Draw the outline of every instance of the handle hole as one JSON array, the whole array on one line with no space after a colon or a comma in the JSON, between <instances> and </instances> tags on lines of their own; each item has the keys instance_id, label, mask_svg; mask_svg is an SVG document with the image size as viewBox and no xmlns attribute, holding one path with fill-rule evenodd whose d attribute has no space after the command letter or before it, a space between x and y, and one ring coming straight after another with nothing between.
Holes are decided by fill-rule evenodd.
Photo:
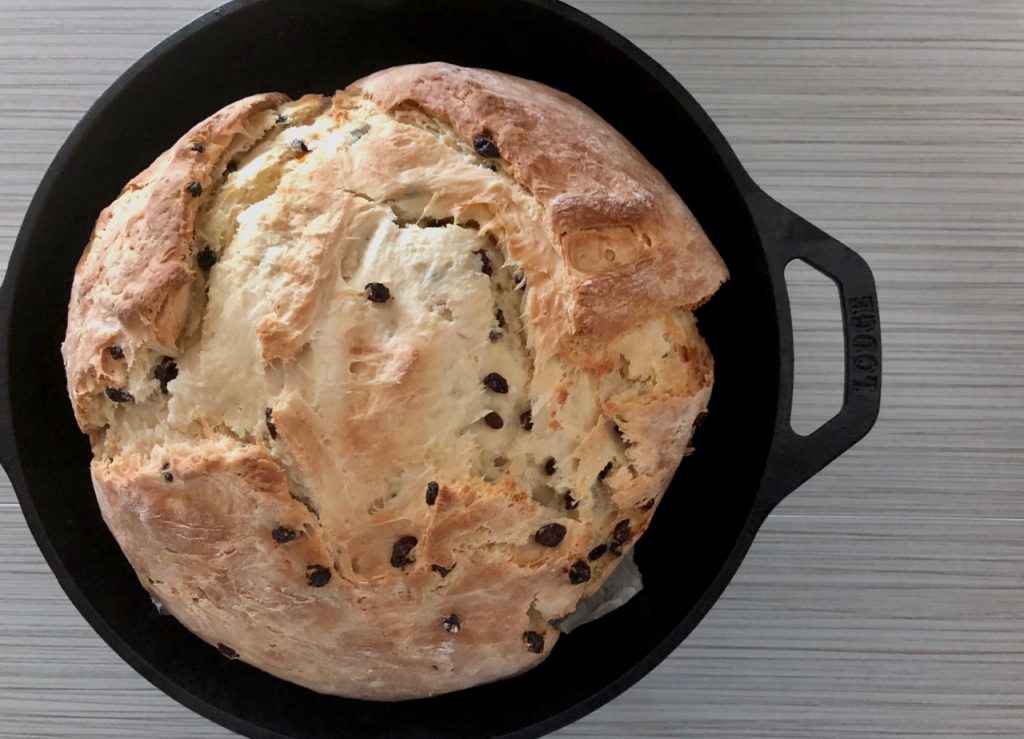
<instances>
[{"instance_id":1,"label":"handle hole","mask_svg":"<svg viewBox=\"0 0 1024 739\"><path fill-rule=\"evenodd\" d=\"M842 407L844 380L844 340L838 286L833 280L801 259L793 259L785 268L786 283L791 307L794 342L794 384L791 426L796 433L807 436L836 415Z\"/></svg>"}]
</instances>

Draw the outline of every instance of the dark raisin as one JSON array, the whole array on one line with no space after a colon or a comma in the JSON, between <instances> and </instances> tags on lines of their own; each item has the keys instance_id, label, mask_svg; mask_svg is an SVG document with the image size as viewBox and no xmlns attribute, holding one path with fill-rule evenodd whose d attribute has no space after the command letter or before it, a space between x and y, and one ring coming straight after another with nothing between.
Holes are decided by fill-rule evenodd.
<instances>
[{"instance_id":1,"label":"dark raisin","mask_svg":"<svg viewBox=\"0 0 1024 739\"><path fill-rule=\"evenodd\" d=\"M554 474L557 470L555 459L553 457L549 457L544 464L543 469L545 474L550 476Z\"/></svg>"},{"instance_id":2,"label":"dark raisin","mask_svg":"<svg viewBox=\"0 0 1024 739\"><path fill-rule=\"evenodd\" d=\"M576 560L571 566L569 570L569 579L571 583L575 585L584 583L590 580L591 574L590 566L584 560Z\"/></svg>"},{"instance_id":3,"label":"dark raisin","mask_svg":"<svg viewBox=\"0 0 1024 739\"><path fill-rule=\"evenodd\" d=\"M551 523L543 526L535 532L534 537L537 542L542 545L548 547L554 547L559 545L565 537L566 529L563 525L556 523Z\"/></svg>"},{"instance_id":4,"label":"dark raisin","mask_svg":"<svg viewBox=\"0 0 1024 739\"><path fill-rule=\"evenodd\" d=\"M597 479L603 481L608 475L611 471L614 463L610 460L606 465L598 474Z\"/></svg>"},{"instance_id":5,"label":"dark raisin","mask_svg":"<svg viewBox=\"0 0 1024 739\"><path fill-rule=\"evenodd\" d=\"M543 652L544 648L544 636L536 631L527 631L523 633L523 639L527 646L528 652L539 654Z\"/></svg>"},{"instance_id":6,"label":"dark raisin","mask_svg":"<svg viewBox=\"0 0 1024 739\"><path fill-rule=\"evenodd\" d=\"M480 256L482 264L481 270L483 274L490 276L493 272L493 270L490 256L486 250L481 249L473 252L475 254Z\"/></svg>"},{"instance_id":7,"label":"dark raisin","mask_svg":"<svg viewBox=\"0 0 1024 739\"><path fill-rule=\"evenodd\" d=\"M489 340L493 343L498 341L502 337L502 332L493 328L488 335Z\"/></svg>"},{"instance_id":8,"label":"dark raisin","mask_svg":"<svg viewBox=\"0 0 1024 739\"><path fill-rule=\"evenodd\" d=\"M228 646L222 643L217 643L217 649L221 654L229 659L238 659L239 655L235 650Z\"/></svg>"},{"instance_id":9,"label":"dark raisin","mask_svg":"<svg viewBox=\"0 0 1024 739\"><path fill-rule=\"evenodd\" d=\"M276 124L284 124L288 122L288 118L285 115L278 113L275 120Z\"/></svg>"},{"instance_id":10,"label":"dark raisin","mask_svg":"<svg viewBox=\"0 0 1024 739\"><path fill-rule=\"evenodd\" d=\"M134 402L134 396L124 389L107 387L105 390L107 397L112 401L118 403Z\"/></svg>"},{"instance_id":11,"label":"dark raisin","mask_svg":"<svg viewBox=\"0 0 1024 739\"><path fill-rule=\"evenodd\" d=\"M202 194L203 190L202 186L199 182L195 181L190 181L187 186L186 189L189 194L194 197L198 197Z\"/></svg>"},{"instance_id":12,"label":"dark raisin","mask_svg":"<svg viewBox=\"0 0 1024 739\"><path fill-rule=\"evenodd\" d=\"M483 378L483 384L491 390L500 394L507 394L509 390L508 384L505 378L497 372L491 372Z\"/></svg>"},{"instance_id":13,"label":"dark raisin","mask_svg":"<svg viewBox=\"0 0 1024 739\"><path fill-rule=\"evenodd\" d=\"M203 153L205 150L205 146L200 142L194 142L191 147L192 151L199 153Z\"/></svg>"},{"instance_id":14,"label":"dark raisin","mask_svg":"<svg viewBox=\"0 0 1024 739\"><path fill-rule=\"evenodd\" d=\"M431 570L439 574L443 578L447 576L456 566L454 563L451 567L444 567L438 564L431 564Z\"/></svg>"},{"instance_id":15,"label":"dark raisin","mask_svg":"<svg viewBox=\"0 0 1024 739\"><path fill-rule=\"evenodd\" d=\"M571 491L566 491L565 496L565 509L570 511L578 508L579 504L579 500L576 499Z\"/></svg>"},{"instance_id":16,"label":"dark raisin","mask_svg":"<svg viewBox=\"0 0 1024 739\"><path fill-rule=\"evenodd\" d=\"M387 302L391 297L390 291L386 285L376 282L366 283L365 287L367 298L370 302L381 303Z\"/></svg>"},{"instance_id":17,"label":"dark raisin","mask_svg":"<svg viewBox=\"0 0 1024 739\"><path fill-rule=\"evenodd\" d=\"M484 157L491 158L495 158L500 156L500 151L489 135L482 133L474 137L473 146L477 153Z\"/></svg>"},{"instance_id":18,"label":"dark raisin","mask_svg":"<svg viewBox=\"0 0 1024 739\"><path fill-rule=\"evenodd\" d=\"M225 167L225 174L230 174L236 172L239 166L237 161L232 159L227 164Z\"/></svg>"},{"instance_id":19,"label":"dark raisin","mask_svg":"<svg viewBox=\"0 0 1024 739\"><path fill-rule=\"evenodd\" d=\"M499 413L492 411L484 415L484 421L491 429L501 429L504 425L504 421Z\"/></svg>"},{"instance_id":20,"label":"dark raisin","mask_svg":"<svg viewBox=\"0 0 1024 739\"><path fill-rule=\"evenodd\" d=\"M369 132L370 128L369 126L364 125L359 127L358 127L351 130L350 135L353 143L358 141Z\"/></svg>"},{"instance_id":21,"label":"dark raisin","mask_svg":"<svg viewBox=\"0 0 1024 739\"><path fill-rule=\"evenodd\" d=\"M630 519L624 519L617 523L613 531L612 537L615 542L621 544L626 543L632 537L631 524Z\"/></svg>"},{"instance_id":22,"label":"dark raisin","mask_svg":"<svg viewBox=\"0 0 1024 739\"><path fill-rule=\"evenodd\" d=\"M175 360L170 357L164 356L154 369L154 377L158 380L160 387L162 393L166 394L168 391L168 383L174 380L178 375L178 367Z\"/></svg>"},{"instance_id":23,"label":"dark raisin","mask_svg":"<svg viewBox=\"0 0 1024 739\"><path fill-rule=\"evenodd\" d=\"M652 509L656 502L654 498L650 498L641 505L641 509L644 511L648 511Z\"/></svg>"},{"instance_id":24,"label":"dark raisin","mask_svg":"<svg viewBox=\"0 0 1024 739\"><path fill-rule=\"evenodd\" d=\"M461 627L460 618L454 613L442 619L442 626L444 630L450 633L458 633Z\"/></svg>"},{"instance_id":25,"label":"dark raisin","mask_svg":"<svg viewBox=\"0 0 1024 739\"><path fill-rule=\"evenodd\" d=\"M495 317L497 324L500 328L505 328L506 324L505 317L503 311L498 307L495 312Z\"/></svg>"},{"instance_id":26,"label":"dark raisin","mask_svg":"<svg viewBox=\"0 0 1024 739\"><path fill-rule=\"evenodd\" d=\"M212 268L218 261L217 255L211 250L209 246L205 246L196 254L196 263L198 268L205 273L209 273Z\"/></svg>"},{"instance_id":27,"label":"dark raisin","mask_svg":"<svg viewBox=\"0 0 1024 739\"><path fill-rule=\"evenodd\" d=\"M275 542L279 544L284 544L295 540L298 536L298 532L283 526L277 526L271 533Z\"/></svg>"},{"instance_id":28,"label":"dark raisin","mask_svg":"<svg viewBox=\"0 0 1024 739\"><path fill-rule=\"evenodd\" d=\"M310 151L307 145L303 140L299 139L293 139L290 143L289 147L293 152L304 154Z\"/></svg>"},{"instance_id":29,"label":"dark raisin","mask_svg":"<svg viewBox=\"0 0 1024 739\"><path fill-rule=\"evenodd\" d=\"M164 463L161 468L161 473L163 478L165 482L169 483L173 482L174 478L170 468L170 463Z\"/></svg>"},{"instance_id":30,"label":"dark raisin","mask_svg":"<svg viewBox=\"0 0 1024 739\"><path fill-rule=\"evenodd\" d=\"M329 568L322 565L315 564L307 566L307 580L310 586L318 588L323 587L331 580L332 574Z\"/></svg>"},{"instance_id":31,"label":"dark raisin","mask_svg":"<svg viewBox=\"0 0 1024 739\"><path fill-rule=\"evenodd\" d=\"M588 560L592 562L598 559L604 555L608 548L605 544L600 544L592 549L588 554Z\"/></svg>"},{"instance_id":32,"label":"dark raisin","mask_svg":"<svg viewBox=\"0 0 1024 739\"><path fill-rule=\"evenodd\" d=\"M418 543L418 539L414 536L410 535L406 535L401 537L394 543L390 561L391 566L397 568L403 568L416 560L409 555L413 549Z\"/></svg>"},{"instance_id":33,"label":"dark raisin","mask_svg":"<svg viewBox=\"0 0 1024 739\"><path fill-rule=\"evenodd\" d=\"M531 431L533 428L532 410L527 410L520 415L520 424L524 430Z\"/></svg>"},{"instance_id":34,"label":"dark raisin","mask_svg":"<svg viewBox=\"0 0 1024 739\"><path fill-rule=\"evenodd\" d=\"M619 558L622 554L622 545L617 542L613 541L609 547L609 552L614 556Z\"/></svg>"},{"instance_id":35,"label":"dark raisin","mask_svg":"<svg viewBox=\"0 0 1024 739\"><path fill-rule=\"evenodd\" d=\"M119 360L124 359L124 353L122 347L118 345L114 345L107 348L110 355L113 359Z\"/></svg>"},{"instance_id":36,"label":"dark raisin","mask_svg":"<svg viewBox=\"0 0 1024 739\"><path fill-rule=\"evenodd\" d=\"M524 272L522 269L518 269L513 273L513 278L516 288L525 287L526 283L526 277Z\"/></svg>"},{"instance_id":37,"label":"dark raisin","mask_svg":"<svg viewBox=\"0 0 1024 739\"><path fill-rule=\"evenodd\" d=\"M428 506L433 506L437 499L439 492L439 484L435 481L431 481L427 483L426 492L426 502Z\"/></svg>"},{"instance_id":38,"label":"dark raisin","mask_svg":"<svg viewBox=\"0 0 1024 739\"><path fill-rule=\"evenodd\" d=\"M268 431L272 440L276 440L278 437L276 426L273 421L273 412L272 408L268 407L265 410L265 420Z\"/></svg>"}]
</instances>

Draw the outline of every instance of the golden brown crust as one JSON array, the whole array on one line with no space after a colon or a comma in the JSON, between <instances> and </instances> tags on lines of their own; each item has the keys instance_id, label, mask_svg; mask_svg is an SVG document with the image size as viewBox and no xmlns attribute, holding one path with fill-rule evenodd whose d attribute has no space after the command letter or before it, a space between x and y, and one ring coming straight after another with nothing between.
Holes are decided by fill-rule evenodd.
<instances>
[{"instance_id":1,"label":"golden brown crust","mask_svg":"<svg viewBox=\"0 0 1024 739\"><path fill-rule=\"evenodd\" d=\"M64 352L75 415L94 443L93 479L103 516L147 589L196 635L275 675L324 692L385 701L432 695L516 674L542 661L559 639L554 622L599 588L648 524L711 394L713 361L687 307L704 301L726 274L720 260L677 195L626 141L584 106L546 87L481 70L427 65L384 71L331 98L259 96L233 104L195 128L134 181L102 215L76 275ZM472 144L478 130L492 135L504 158L479 156ZM368 300L370 281L389 286L387 301ZM204 190L197 198L185 188L195 180Z\"/></svg>"},{"instance_id":2,"label":"golden brown crust","mask_svg":"<svg viewBox=\"0 0 1024 739\"><path fill-rule=\"evenodd\" d=\"M459 543L464 533L483 523L510 538L518 537L518 510L530 504L525 495L506 484L493 495L466 487L443 490L434 517L419 535L432 543L411 555L400 579L367 578L345 573L324 547L318 521L290 496L283 472L263 450L223 444L200 455L186 448L170 451L170 483L144 459L125 455L112 463L94 462L93 475L102 514L140 577L140 581L175 617L214 646L223 645L253 665L316 690L365 698L397 700L444 692L520 672L544 658L523 648L522 633L534 627L545 634L546 648L554 644L558 633L546 624L532 624L526 612L492 608L494 602L529 602L546 579L560 579L565 569L547 562L526 562L511 569L500 553ZM375 536L371 542L351 541L351 546L387 545L386 558L392 543ZM445 629L444 618L462 614L456 633ZM388 607L367 607L381 598L381 589L387 592ZM445 562L449 571L443 578L430 564ZM313 578L319 567L331 574L325 583ZM502 504L507 495L515 501L511 507Z\"/></svg>"},{"instance_id":3,"label":"golden brown crust","mask_svg":"<svg viewBox=\"0 0 1024 739\"><path fill-rule=\"evenodd\" d=\"M562 293L567 295L571 337L598 341L673 307L694 308L703 303L727 278L725 265L688 209L666 180L626 139L575 98L541 84L492 71L435 63L388 68L353 84L353 89L363 92L387 110L412 104L447 122L469 143L482 134L493 140L513 175L543 205L552 242L559 250L557 266L552 265Z\"/></svg>"},{"instance_id":4,"label":"golden brown crust","mask_svg":"<svg viewBox=\"0 0 1024 739\"><path fill-rule=\"evenodd\" d=\"M250 138L255 118L288 100L283 94L264 94L246 98L227 106L197 125L125 186L118 198L102 212L76 270L69 308L67 338L63 347L69 390L80 422L85 421L87 400L124 381L121 365L104 350L118 346L130 358L135 348L149 344L172 350L184 326L188 309L189 287L195 278L194 254L190 254L202 192L222 173L228 157ZM91 430L87 420L83 428Z\"/></svg>"}]
</instances>

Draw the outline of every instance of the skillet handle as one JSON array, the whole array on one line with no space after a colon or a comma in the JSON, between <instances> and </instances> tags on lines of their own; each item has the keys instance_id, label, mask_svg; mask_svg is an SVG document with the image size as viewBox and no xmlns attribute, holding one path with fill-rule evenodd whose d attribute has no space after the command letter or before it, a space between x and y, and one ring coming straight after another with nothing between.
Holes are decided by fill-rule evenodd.
<instances>
[{"instance_id":1,"label":"skillet handle","mask_svg":"<svg viewBox=\"0 0 1024 739\"><path fill-rule=\"evenodd\" d=\"M881 341L877 294L873 276L865 261L855 252L758 190L751 208L766 251L774 291L779 331L780 359L780 391L775 430L758 501L765 515L786 496L865 436L878 417L881 398ZM787 264L798 258L832 279L839 288L844 336L844 400L838 413L809 435L798 435L790 425L794 382L794 345L791 312L784 272Z\"/></svg>"}]
</instances>

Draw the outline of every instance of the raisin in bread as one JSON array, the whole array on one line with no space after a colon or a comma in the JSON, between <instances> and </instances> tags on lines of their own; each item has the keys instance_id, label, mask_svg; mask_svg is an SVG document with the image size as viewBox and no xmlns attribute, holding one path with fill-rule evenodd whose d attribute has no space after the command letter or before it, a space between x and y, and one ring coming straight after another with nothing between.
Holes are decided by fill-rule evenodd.
<instances>
[{"instance_id":1,"label":"raisin in bread","mask_svg":"<svg viewBox=\"0 0 1024 739\"><path fill-rule=\"evenodd\" d=\"M708 404L713 361L691 314L727 277L724 264L687 208L661 175L624 138L579 101L545 86L494 72L436 63L385 69L332 96L259 95L233 103L195 127L130 183L100 217L76 272L63 351L73 408L94 449L92 476L103 517L148 591L190 630L226 654L319 692L392 701L441 693L520 673L544 660L560 636L551 623L600 586L645 529L688 445L694 421Z\"/></svg>"}]
</instances>

